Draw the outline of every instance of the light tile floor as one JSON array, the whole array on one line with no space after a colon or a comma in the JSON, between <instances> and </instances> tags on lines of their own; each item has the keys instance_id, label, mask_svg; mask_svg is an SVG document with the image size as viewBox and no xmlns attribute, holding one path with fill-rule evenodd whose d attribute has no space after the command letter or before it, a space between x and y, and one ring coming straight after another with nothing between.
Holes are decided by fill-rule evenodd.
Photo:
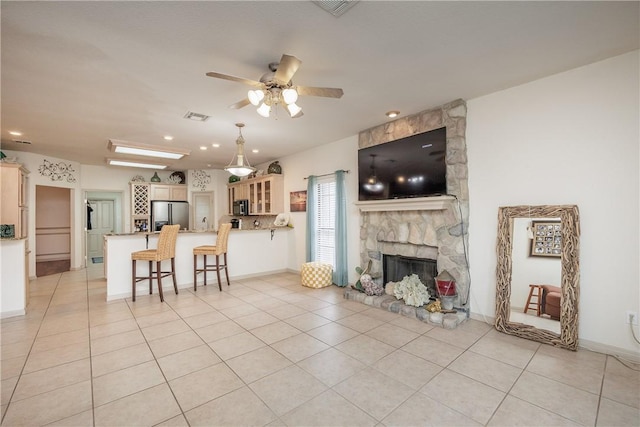
<instances>
[{"instance_id":1,"label":"light tile floor","mask_svg":"<svg viewBox=\"0 0 640 427\"><path fill-rule=\"evenodd\" d=\"M640 426L640 366L627 367L612 357L587 351L571 352L498 333L490 325L471 320L450 331L343 299L341 288L310 289L301 286L298 275L285 273L233 282L220 293L217 286L200 287L197 292L183 288L178 295L165 291L166 302L161 304L157 295L107 302L101 267L47 276L31 282L31 300L27 315L1 321L2 426L60 425L75 426L191 425L350 426L486 425L495 426L530 425Z\"/></svg>"}]
</instances>

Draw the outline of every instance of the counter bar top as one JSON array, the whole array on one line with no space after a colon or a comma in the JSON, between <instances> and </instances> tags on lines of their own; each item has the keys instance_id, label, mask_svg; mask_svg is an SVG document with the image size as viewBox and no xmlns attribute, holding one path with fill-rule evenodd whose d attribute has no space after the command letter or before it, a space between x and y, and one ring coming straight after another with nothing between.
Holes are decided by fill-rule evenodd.
<instances>
[{"instance_id":1,"label":"counter bar top","mask_svg":"<svg viewBox=\"0 0 640 427\"><path fill-rule=\"evenodd\" d=\"M292 234L280 232L289 228L284 227L276 229L256 229L241 230L235 229L229 234L228 255L229 274L232 287L235 280L287 271L287 254ZM131 253L136 251L156 248L159 233L129 233L105 235L105 273L107 281L107 301L131 297ZM193 248L202 245L214 245L216 240L216 231L181 231L177 238L175 263L177 284L179 288L189 288L193 289ZM163 279L165 295L174 293L171 277ZM139 283L138 292L140 296L148 294L148 281L143 281ZM138 275L144 275L149 267L146 262L137 262ZM164 261L162 271L169 270L169 261ZM154 282L153 292L157 294L157 286ZM199 274L199 284L203 279ZM185 289L179 293L190 292Z\"/></svg>"}]
</instances>

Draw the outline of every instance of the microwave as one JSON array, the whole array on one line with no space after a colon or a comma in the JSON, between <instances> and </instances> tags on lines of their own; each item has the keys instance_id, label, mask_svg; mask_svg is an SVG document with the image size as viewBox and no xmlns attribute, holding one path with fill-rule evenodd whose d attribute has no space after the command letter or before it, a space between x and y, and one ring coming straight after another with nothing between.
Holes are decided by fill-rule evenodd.
<instances>
[{"instance_id":1,"label":"microwave","mask_svg":"<svg viewBox=\"0 0 640 427\"><path fill-rule=\"evenodd\" d=\"M233 202L233 215L238 216L249 215L249 201L245 199L243 200L238 200Z\"/></svg>"}]
</instances>

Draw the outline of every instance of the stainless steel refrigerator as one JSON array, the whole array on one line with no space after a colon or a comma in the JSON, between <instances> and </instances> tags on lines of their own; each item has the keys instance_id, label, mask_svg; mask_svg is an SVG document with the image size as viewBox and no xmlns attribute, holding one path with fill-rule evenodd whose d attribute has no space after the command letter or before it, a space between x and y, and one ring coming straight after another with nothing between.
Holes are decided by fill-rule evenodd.
<instances>
[{"instance_id":1,"label":"stainless steel refrigerator","mask_svg":"<svg viewBox=\"0 0 640 427\"><path fill-rule=\"evenodd\" d=\"M189 206L188 202L158 201L151 201L151 223L152 227L151 232L160 231L163 225L179 224L181 229L186 229L189 225Z\"/></svg>"}]
</instances>

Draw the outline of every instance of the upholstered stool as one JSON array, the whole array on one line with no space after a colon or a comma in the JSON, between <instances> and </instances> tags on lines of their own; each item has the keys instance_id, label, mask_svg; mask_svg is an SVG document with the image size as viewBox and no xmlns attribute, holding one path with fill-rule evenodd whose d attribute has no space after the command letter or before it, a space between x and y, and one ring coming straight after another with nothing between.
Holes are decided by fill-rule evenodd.
<instances>
[{"instance_id":1,"label":"upholstered stool","mask_svg":"<svg viewBox=\"0 0 640 427\"><path fill-rule=\"evenodd\" d=\"M549 315L553 320L560 320L561 312L561 288L556 286L550 285L542 285L543 292L542 296L541 313Z\"/></svg>"},{"instance_id":2,"label":"upholstered stool","mask_svg":"<svg viewBox=\"0 0 640 427\"><path fill-rule=\"evenodd\" d=\"M303 286L314 288L323 288L332 284L332 265L318 262L309 262L302 265L301 274L301 282Z\"/></svg>"}]
</instances>

